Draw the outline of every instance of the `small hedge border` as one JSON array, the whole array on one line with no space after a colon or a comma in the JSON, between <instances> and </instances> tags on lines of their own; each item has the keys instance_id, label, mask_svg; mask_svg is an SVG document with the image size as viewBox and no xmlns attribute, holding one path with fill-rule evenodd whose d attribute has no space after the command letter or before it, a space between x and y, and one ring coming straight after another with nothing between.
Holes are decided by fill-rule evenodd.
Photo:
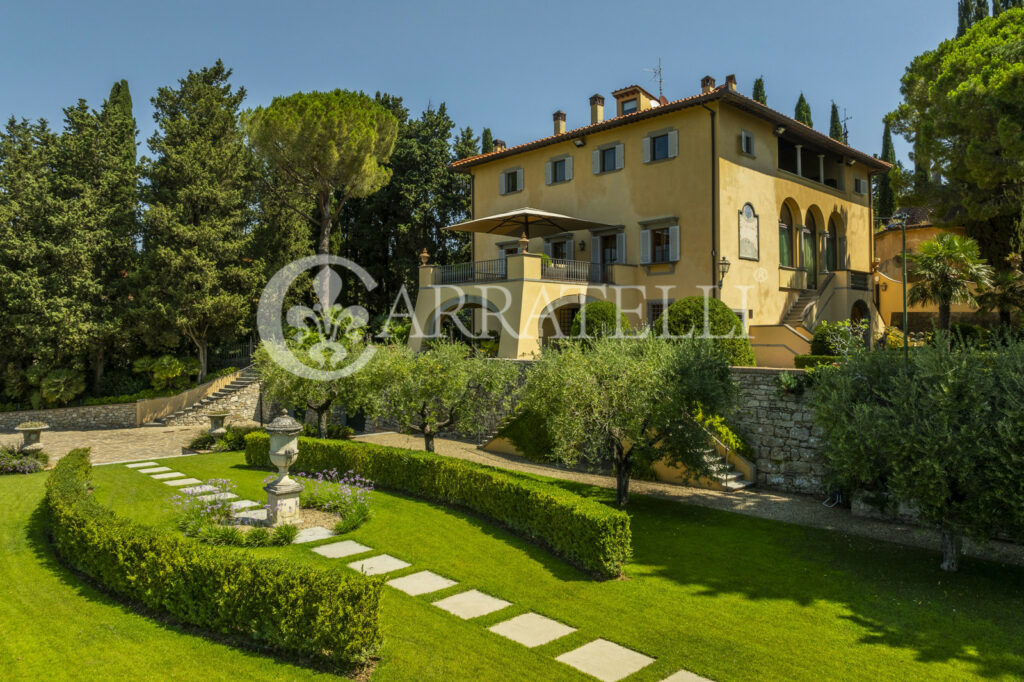
<instances>
[{"instance_id":1,"label":"small hedge border","mask_svg":"<svg viewBox=\"0 0 1024 682\"><path fill-rule=\"evenodd\" d=\"M600 578L618 577L631 556L630 518L626 513L549 484L490 467L429 453L360 442L299 438L299 456L293 471L312 473L333 468L342 471L352 471L374 481L375 486L403 492L438 503L465 508L547 548L573 565ZM246 435L245 459L250 466L269 467L269 437L263 431Z\"/></svg>"},{"instance_id":2,"label":"small hedge border","mask_svg":"<svg viewBox=\"0 0 1024 682\"><path fill-rule=\"evenodd\" d=\"M843 359L839 356L829 355L819 355L810 354L806 355L798 355L794 357L794 367L798 369L807 369L816 367L822 365L829 365L840 362Z\"/></svg>"},{"instance_id":3,"label":"small hedge border","mask_svg":"<svg viewBox=\"0 0 1024 682\"><path fill-rule=\"evenodd\" d=\"M89 490L90 463L88 449L76 449L59 461L45 484L50 534L58 555L71 567L102 584L109 591L190 625L245 641L260 648L312 661L345 672L367 661L378 649L382 640L379 622L382 580L275 559L256 558L244 551L214 548L118 517L94 501Z\"/></svg>"}]
</instances>

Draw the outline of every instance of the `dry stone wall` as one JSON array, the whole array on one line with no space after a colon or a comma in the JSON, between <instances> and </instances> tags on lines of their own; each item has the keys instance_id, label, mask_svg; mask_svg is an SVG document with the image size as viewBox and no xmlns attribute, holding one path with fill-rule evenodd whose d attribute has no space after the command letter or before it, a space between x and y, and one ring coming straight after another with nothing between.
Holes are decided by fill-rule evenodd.
<instances>
[{"instance_id":1,"label":"dry stone wall","mask_svg":"<svg viewBox=\"0 0 1024 682\"><path fill-rule=\"evenodd\" d=\"M736 412L731 422L753 451L757 468L758 488L813 494L823 493L827 466L818 451L821 444L821 430L813 423L813 392L810 388L801 396L789 394L779 395L777 391L777 376L783 371L799 372L803 370L783 370L752 368L733 368L733 374L740 387L740 396Z\"/></svg>"},{"instance_id":2,"label":"dry stone wall","mask_svg":"<svg viewBox=\"0 0 1024 682\"><path fill-rule=\"evenodd\" d=\"M135 403L119 403L121 404L98 405L5 412L0 412L0 432L12 432L17 425L24 422L46 422L52 429L71 430L117 429L136 427L137 412Z\"/></svg>"},{"instance_id":3,"label":"dry stone wall","mask_svg":"<svg viewBox=\"0 0 1024 682\"><path fill-rule=\"evenodd\" d=\"M212 413L228 413L227 424L241 421L250 422L260 422L260 410L262 406L264 414L263 423L269 421L269 405L263 405L260 396L260 382L255 382L230 394L214 400L198 409L177 417L164 417L163 422L167 425L172 426L209 425L208 415Z\"/></svg>"}]
</instances>

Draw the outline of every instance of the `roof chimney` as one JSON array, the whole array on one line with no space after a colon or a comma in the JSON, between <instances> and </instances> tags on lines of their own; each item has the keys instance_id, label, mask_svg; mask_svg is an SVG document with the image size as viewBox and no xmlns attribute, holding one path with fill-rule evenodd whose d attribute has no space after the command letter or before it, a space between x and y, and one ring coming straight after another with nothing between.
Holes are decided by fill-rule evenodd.
<instances>
[{"instance_id":1,"label":"roof chimney","mask_svg":"<svg viewBox=\"0 0 1024 682\"><path fill-rule=\"evenodd\" d=\"M735 74L731 74L726 77L726 85L729 90L736 91L737 89L736 77Z\"/></svg>"},{"instance_id":2,"label":"roof chimney","mask_svg":"<svg viewBox=\"0 0 1024 682\"><path fill-rule=\"evenodd\" d=\"M506 144L504 140L494 139L493 142L493 151L497 152L506 151Z\"/></svg>"},{"instance_id":3,"label":"roof chimney","mask_svg":"<svg viewBox=\"0 0 1024 682\"><path fill-rule=\"evenodd\" d=\"M564 111L559 110L553 113L554 135L559 135L564 133L566 128L566 115Z\"/></svg>"},{"instance_id":4,"label":"roof chimney","mask_svg":"<svg viewBox=\"0 0 1024 682\"><path fill-rule=\"evenodd\" d=\"M599 94L594 94L590 99L591 124L594 124L602 122L604 113L604 106L605 98Z\"/></svg>"},{"instance_id":5,"label":"roof chimney","mask_svg":"<svg viewBox=\"0 0 1024 682\"><path fill-rule=\"evenodd\" d=\"M701 81L701 93L706 94L710 92L715 89L716 83L715 79L709 75L706 75Z\"/></svg>"}]
</instances>

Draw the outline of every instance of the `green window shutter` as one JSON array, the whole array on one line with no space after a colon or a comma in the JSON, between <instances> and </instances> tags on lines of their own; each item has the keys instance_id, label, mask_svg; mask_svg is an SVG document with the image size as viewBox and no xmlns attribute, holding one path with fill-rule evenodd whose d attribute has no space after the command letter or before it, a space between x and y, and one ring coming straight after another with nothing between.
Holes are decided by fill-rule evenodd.
<instances>
[{"instance_id":1,"label":"green window shutter","mask_svg":"<svg viewBox=\"0 0 1024 682\"><path fill-rule=\"evenodd\" d=\"M499 184L499 194L502 195L506 194L506 172L500 173L498 178Z\"/></svg>"},{"instance_id":2,"label":"green window shutter","mask_svg":"<svg viewBox=\"0 0 1024 682\"><path fill-rule=\"evenodd\" d=\"M670 260L676 262L680 260L680 250L679 227L678 225L673 225L669 227L669 242Z\"/></svg>"},{"instance_id":3,"label":"green window shutter","mask_svg":"<svg viewBox=\"0 0 1024 682\"><path fill-rule=\"evenodd\" d=\"M595 236L591 238L591 248L590 261L593 263L601 263L601 241L600 237Z\"/></svg>"},{"instance_id":4,"label":"green window shutter","mask_svg":"<svg viewBox=\"0 0 1024 682\"><path fill-rule=\"evenodd\" d=\"M565 178L567 181L572 179L573 175L573 158L574 157L570 156L565 159Z\"/></svg>"},{"instance_id":5,"label":"green window shutter","mask_svg":"<svg viewBox=\"0 0 1024 682\"><path fill-rule=\"evenodd\" d=\"M651 155L652 137L644 137L642 140L642 163L649 163L651 160Z\"/></svg>"},{"instance_id":6,"label":"green window shutter","mask_svg":"<svg viewBox=\"0 0 1024 682\"><path fill-rule=\"evenodd\" d=\"M615 160L616 164L615 166L616 170L622 169L624 165L624 145L621 143L615 145Z\"/></svg>"},{"instance_id":7,"label":"green window shutter","mask_svg":"<svg viewBox=\"0 0 1024 682\"><path fill-rule=\"evenodd\" d=\"M626 259L625 232L619 232L616 236L616 254L615 263L625 263Z\"/></svg>"},{"instance_id":8,"label":"green window shutter","mask_svg":"<svg viewBox=\"0 0 1024 682\"><path fill-rule=\"evenodd\" d=\"M651 263L651 231L648 229L642 229L640 233L641 253L640 263L645 265Z\"/></svg>"},{"instance_id":9,"label":"green window shutter","mask_svg":"<svg viewBox=\"0 0 1024 682\"><path fill-rule=\"evenodd\" d=\"M600 150L594 150L592 153L593 174L598 174L601 172L600 159Z\"/></svg>"},{"instance_id":10,"label":"green window shutter","mask_svg":"<svg viewBox=\"0 0 1024 682\"><path fill-rule=\"evenodd\" d=\"M521 168L516 170L516 187L517 191L522 191L524 188L524 172Z\"/></svg>"},{"instance_id":11,"label":"green window shutter","mask_svg":"<svg viewBox=\"0 0 1024 682\"><path fill-rule=\"evenodd\" d=\"M552 162L548 161L545 165L545 184L549 186L552 182Z\"/></svg>"},{"instance_id":12,"label":"green window shutter","mask_svg":"<svg viewBox=\"0 0 1024 682\"><path fill-rule=\"evenodd\" d=\"M670 159L678 156L678 131L673 130L668 133L668 155Z\"/></svg>"}]
</instances>

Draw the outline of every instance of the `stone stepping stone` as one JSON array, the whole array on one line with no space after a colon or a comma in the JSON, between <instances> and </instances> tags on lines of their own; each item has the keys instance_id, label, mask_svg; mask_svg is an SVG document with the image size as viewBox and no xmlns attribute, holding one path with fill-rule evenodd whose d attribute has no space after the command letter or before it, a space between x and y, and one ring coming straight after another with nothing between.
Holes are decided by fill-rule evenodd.
<instances>
[{"instance_id":1,"label":"stone stepping stone","mask_svg":"<svg viewBox=\"0 0 1024 682\"><path fill-rule=\"evenodd\" d=\"M166 485L173 486L178 486L200 484L203 482L199 479L193 478L182 478L184 479L167 480L163 481Z\"/></svg>"},{"instance_id":2,"label":"stone stepping stone","mask_svg":"<svg viewBox=\"0 0 1024 682\"><path fill-rule=\"evenodd\" d=\"M214 492L220 490L215 486L207 484L200 485L193 485L195 486L181 488L181 491L190 495L194 495L202 493Z\"/></svg>"},{"instance_id":3,"label":"stone stepping stone","mask_svg":"<svg viewBox=\"0 0 1024 682\"><path fill-rule=\"evenodd\" d=\"M369 551L373 549L352 540L346 540L344 541L323 545L313 548L313 552L328 558L341 558Z\"/></svg>"},{"instance_id":4,"label":"stone stepping stone","mask_svg":"<svg viewBox=\"0 0 1024 682\"><path fill-rule=\"evenodd\" d=\"M200 496L198 499L205 501L218 500L222 500L233 499L238 497L236 494L228 492L220 492Z\"/></svg>"},{"instance_id":5,"label":"stone stepping stone","mask_svg":"<svg viewBox=\"0 0 1024 682\"><path fill-rule=\"evenodd\" d=\"M423 571L390 580L386 584L407 594L415 596L434 592L454 586L457 582L443 577L430 571Z\"/></svg>"},{"instance_id":6,"label":"stone stepping stone","mask_svg":"<svg viewBox=\"0 0 1024 682\"><path fill-rule=\"evenodd\" d=\"M230 506L232 511L236 511L245 509L253 507L263 506L259 503L251 500L244 499L232 502Z\"/></svg>"},{"instance_id":7,"label":"stone stepping stone","mask_svg":"<svg viewBox=\"0 0 1024 682\"><path fill-rule=\"evenodd\" d=\"M154 467L141 469L137 469L140 473L147 474L154 474L171 471L170 467L161 466L157 466L159 467Z\"/></svg>"},{"instance_id":8,"label":"stone stepping stone","mask_svg":"<svg viewBox=\"0 0 1024 682\"><path fill-rule=\"evenodd\" d=\"M156 480L162 480L174 478L179 478L185 475L178 472L170 472L168 473L161 473L152 475L152 478Z\"/></svg>"},{"instance_id":9,"label":"stone stepping stone","mask_svg":"<svg viewBox=\"0 0 1024 682\"><path fill-rule=\"evenodd\" d=\"M532 612L520 615L491 627L490 631L530 648L542 645L576 631L577 629Z\"/></svg>"},{"instance_id":10,"label":"stone stepping stone","mask_svg":"<svg viewBox=\"0 0 1024 682\"><path fill-rule=\"evenodd\" d=\"M499 599L475 590L470 590L446 598L433 603L433 605L466 620L489 614L510 606L511 602Z\"/></svg>"},{"instance_id":11,"label":"stone stepping stone","mask_svg":"<svg viewBox=\"0 0 1024 682\"><path fill-rule=\"evenodd\" d=\"M328 538L334 537L334 533L330 530L323 527L316 526L309 528L303 529L299 531L293 543L298 544L311 542Z\"/></svg>"},{"instance_id":12,"label":"stone stepping stone","mask_svg":"<svg viewBox=\"0 0 1024 682\"><path fill-rule=\"evenodd\" d=\"M557 657L556 660L575 668L604 682L615 682L632 674L652 663L655 659L603 639L598 639Z\"/></svg>"},{"instance_id":13,"label":"stone stepping stone","mask_svg":"<svg viewBox=\"0 0 1024 682\"><path fill-rule=\"evenodd\" d=\"M406 562L386 554L376 556L353 562L347 566L366 575L376 575L391 572L405 568L412 565Z\"/></svg>"},{"instance_id":14,"label":"stone stepping stone","mask_svg":"<svg viewBox=\"0 0 1024 682\"><path fill-rule=\"evenodd\" d=\"M266 522L268 518L268 511L264 508L258 508L260 509L255 509L239 511L232 514L233 518L247 524L256 524Z\"/></svg>"},{"instance_id":15,"label":"stone stepping stone","mask_svg":"<svg viewBox=\"0 0 1024 682\"><path fill-rule=\"evenodd\" d=\"M139 463L133 463L124 465L128 468L134 469L138 468L147 467L154 467L160 465L156 462L143 462Z\"/></svg>"},{"instance_id":16,"label":"stone stepping stone","mask_svg":"<svg viewBox=\"0 0 1024 682\"><path fill-rule=\"evenodd\" d=\"M694 673L684 670L680 670L661 682L712 682L707 678L705 678Z\"/></svg>"}]
</instances>

